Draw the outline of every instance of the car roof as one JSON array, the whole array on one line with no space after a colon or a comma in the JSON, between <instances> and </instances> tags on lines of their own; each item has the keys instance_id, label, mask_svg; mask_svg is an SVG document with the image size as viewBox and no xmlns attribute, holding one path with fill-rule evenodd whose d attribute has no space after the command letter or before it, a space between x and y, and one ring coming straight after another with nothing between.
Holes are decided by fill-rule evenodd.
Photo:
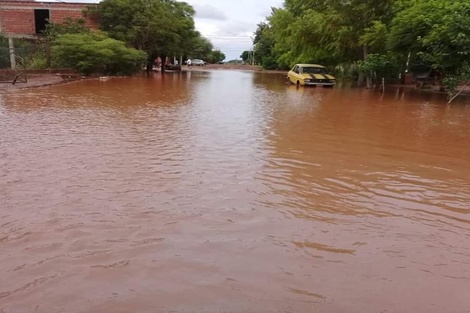
<instances>
[{"instance_id":1,"label":"car roof","mask_svg":"<svg viewBox=\"0 0 470 313\"><path fill-rule=\"evenodd\" d=\"M302 67L314 67L325 68L324 66L316 64L296 64L297 66Z\"/></svg>"}]
</instances>

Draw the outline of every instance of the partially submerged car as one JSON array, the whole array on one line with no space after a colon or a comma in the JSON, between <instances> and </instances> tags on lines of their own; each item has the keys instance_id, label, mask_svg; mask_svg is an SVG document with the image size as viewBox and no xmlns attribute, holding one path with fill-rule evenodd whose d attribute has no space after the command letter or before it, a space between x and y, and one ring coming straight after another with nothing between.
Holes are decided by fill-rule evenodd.
<instances>
[{"instance_id":1,"label":"partially submerged car","mask_svg":"<svg viewBox=\"0 0 470 313\"><path fill-rule=\"evenodd\" d=\"M288 72L287 77L291 83L295 84L298 86L320 86L331 87L335 85L336 81L335 77L329 74L328 73L326 67L316 64L297 64Z\"/></svg>"}]
</instances>

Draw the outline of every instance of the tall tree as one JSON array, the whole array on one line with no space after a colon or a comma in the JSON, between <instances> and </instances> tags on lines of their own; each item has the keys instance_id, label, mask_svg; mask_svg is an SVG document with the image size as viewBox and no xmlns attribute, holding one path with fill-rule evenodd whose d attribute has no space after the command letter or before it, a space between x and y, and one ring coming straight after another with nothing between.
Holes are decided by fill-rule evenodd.
<instances>
[{"instance_id":1,"label":"tall tree","mask_svg":"<svg viewBox=\"0 0 470 313\"><path fill-rule=\"evenodd\" d=\"M408 55L409 63L422 63L439 71L447 78L444 80L451 95L460 82L470 80L470 3L465 0L455 0L451 1L441 0L415 0L398 13L392 23L388 41L390 49L399 53Z\"/></svg>"},{"instance_id":2,"label":"tall tree","mask_svg":"<svg viewBox=\"0 0 470 313\"><path fill-rule=\"evenodd\" d=\"M215 50L212 50L208 58L207 59L209 63L217 63L221 62L226 58L225 54L218 49L213 49Z\"/></svg>"},{"instance_id":3,"label":"tall tree","mask_svg":"<svg viewBox=\"0 0 470 313\"><path fill-rule=\"evenodd\" d=\"M109 33L111 37L121 40L140 50L146 51L149 56L147 67L150 70L154 59L159 55L164 58L169 55L182 54L189 51L191 48L188 44L196 33L193 19L195 12L193 8L187 3L173 0L104 0L95 7L90 9L89 13L94 15L99 20L100 28Z\"/></svg>"},{"instance_id":4,"label":"tall tree","mask_svg":"<svg viewBox=\"0 0 470 313\"><path fill-rule=\"evenodd\" d=\"M398 13L392 24L391 30L388 42L390 49L411 56L411 61L420 60L427 62L434 67L451 73L455 72L461 67L464 62L469 61L470 51L470 3L465 0L455 0L451 1L439 0L417 0L415 4Z\"/></svg>"},{"instance_id":5,"label":"tall tree","mask_svg":"<svg viewBox=\"0 0 470 313\"><path fill-rule=\"evenodd\" d=\"M190 52L189 51L189 56L192 58L197 58L206 60L209 56L213 49L213 46L211 42L206 38L201 36L201 35L198 31L195 36L193 36L190 40L190 44L192 48Z\"/></svg>"},{"instance_id":6,"label":"tall tree","mask_svg":"<svg viewBox=\"0 0 470 313\"><path fill-rule=\"evenodd\" d=\"M371 50L377 48L383 49L384 39L370 41L371 37L363 36L367 33L379 34L393 17L393 4L395 0L351 0L347 1L341 0L285 0L285 8L279 9L273 9L272 14L267 19L273 35L274 43L272 51L280 65L290 65L297 62L320 62L329 65L344 63L352 63L365 58Z\"/></svg>"},{"instance_id":7,"label":"tall tree","mask_svg":"<svg viewBox=\"0 0 470 313\"><path fill-rule=\"evenodd\" d=\"M243 51L241 55L240 54L240 58L244 61L242 62L247 62L249 59L252 52L247 50L246 50L244 51Z\"/></svg>"},{"instance_id":8,"label":"tall tree","mask_svg":"<svg viewBox=\"0 0 470 313\"><path fill-rule=\"evenodd\" d=\"M272 27L266 22L258 23L258 26L256 32L255 30L253 43L255 47L254 50L257 59L262 66L267 69L279 69L280 67L274 54L273 50L275 41L274 39Z\"/></svg>"}]
</instances>

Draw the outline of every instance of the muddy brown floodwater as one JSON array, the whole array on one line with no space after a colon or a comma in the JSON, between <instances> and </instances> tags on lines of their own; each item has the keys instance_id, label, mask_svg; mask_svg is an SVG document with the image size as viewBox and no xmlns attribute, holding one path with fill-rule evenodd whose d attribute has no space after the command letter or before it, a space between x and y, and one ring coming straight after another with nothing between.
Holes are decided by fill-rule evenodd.
<instances>
[{"instance_id":1,"label":"muddy brown floodwater","mask_svg":"<svg viewBox=\"0 0 470 313\"><path fill-rule=\"evenodd\" d=\"M444 96L391 89L384 95L378 92L339 86L333 89L297 88L285 84L283 75L234 71L200 71L173 75L88 81L35 89L4 91L0 96L0 313L45 313L210 312L431 313L470 312L470 105L466 99L447 107Z\"/></svg>"}]
</instances>

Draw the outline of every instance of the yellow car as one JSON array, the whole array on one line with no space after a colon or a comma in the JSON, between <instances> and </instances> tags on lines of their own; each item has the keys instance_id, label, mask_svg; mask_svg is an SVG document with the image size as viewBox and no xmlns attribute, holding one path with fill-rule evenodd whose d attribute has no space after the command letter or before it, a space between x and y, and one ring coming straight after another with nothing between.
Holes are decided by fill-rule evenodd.
<instances>
[{"instance_id":1,"label":"yellow car","mask_svg":"<svg viewBox=\"0 0 470 313\"><path fill-rule=\"evenodd\" d=\"M295 84L298 86L321 86L330 87L334 86L336 80L333 76L328 74L327 70L324 66L315 64L297 64L288 72L287 77L291 83Z\"/></svg>"}]
</instances>

